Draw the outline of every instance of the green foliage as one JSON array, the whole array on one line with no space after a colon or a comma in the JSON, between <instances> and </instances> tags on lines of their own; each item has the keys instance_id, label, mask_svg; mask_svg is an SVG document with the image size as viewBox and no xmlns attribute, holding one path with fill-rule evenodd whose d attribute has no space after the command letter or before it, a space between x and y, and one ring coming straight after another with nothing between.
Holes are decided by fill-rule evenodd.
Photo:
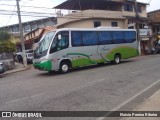
<instances>
[{"instance_id":1,"label":"green foliage","mask_svg":"<svg viewBox=\"0 0 160 120\"><path fill-rule=\"evenodd\" d=\"M15 52L16 48L15 44L10 41L5 41L7 42L0 42L0 53L7 52L5 53Z\"/></svg>"},{"instance_id":2,"label":"green foliage","mask_svg":"<svg viewBox=\"0 0 160 120\"><path fill-rule=\"evenodd\" d=\"M0 30L0 41L5 41L10 39L11 37L11 35L7 32L3 30Z\"/></svg>"},{"instance_id":3,"label":"green foliage","mask_svg":"<svg viewBox=\"0 0 160 120\"><path fill-rule=\"evenodd\" d=\"M11 41L11 35L8 33L2 30L0 30L0 53L7 52L5 53L15 52L16 48L15 44L12 42Z\"/></svg>"}]
</instances>

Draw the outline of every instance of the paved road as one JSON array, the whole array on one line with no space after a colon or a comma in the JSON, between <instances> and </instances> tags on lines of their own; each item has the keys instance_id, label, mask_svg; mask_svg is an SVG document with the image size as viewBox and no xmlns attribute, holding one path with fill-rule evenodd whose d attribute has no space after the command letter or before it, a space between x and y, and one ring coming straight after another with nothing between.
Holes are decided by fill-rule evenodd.
<instances>
[{"instance_id":1,"label":"paved road","mask_svg":"<svg viewBox=\"0 0 160 120\"><path fill-rule=\"evenodd\" d=\"M56 73L50 74L46 72L42 71L35 70L32 68L26 71L13 74L0 78L0 111L98 111L121 110L131 110L141 103L159 89L160 85L159 81L160 79L160 55L152 55L148 56L135 58L123 61L120 65L112 65L108 64L101 66L94 66L82 68L74 70L67 74L60 74ZM102 120L105 118L78 118L75 120L84 119L95 119ZM68 118L68 120L73 120L76 118ZM59 118L53 118L56 119L61 119Z\"/></svg>"}]
</instances>

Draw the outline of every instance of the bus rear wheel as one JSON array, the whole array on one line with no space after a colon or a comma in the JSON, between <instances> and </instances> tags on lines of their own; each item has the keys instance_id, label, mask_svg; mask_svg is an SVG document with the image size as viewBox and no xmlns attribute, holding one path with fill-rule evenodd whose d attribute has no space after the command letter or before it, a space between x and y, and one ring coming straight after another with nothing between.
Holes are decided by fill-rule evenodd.
<instances>
[{"instance_id":1,"label":"bus rear wheel","mask_svg":"<svg viewBox=\"0 0 160 120\"><path fill-rule=\"evenodd\" d=\"M60 73L63 73L64 74L69 72L70 68L70 67L69 63L65 62L62 62L60 65L60 70L59 68Z\"/></svg>"},{"instance_id":2,"label":"bus rear wheel","mask_svg":"<svg viewBox=\"0 0 160 120\"><path fill-rule=\"evenodd\" d=\"M114 58L114 62L113 60L114 64L119 64L121 62L121 58L120 54L116 54Z\"/></svg>"}]
</instances>

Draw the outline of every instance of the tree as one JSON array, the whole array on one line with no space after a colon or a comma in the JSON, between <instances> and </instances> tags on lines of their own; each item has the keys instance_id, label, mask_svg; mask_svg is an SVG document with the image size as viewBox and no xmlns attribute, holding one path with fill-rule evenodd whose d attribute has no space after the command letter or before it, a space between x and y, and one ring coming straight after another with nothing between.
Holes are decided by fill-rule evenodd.
<instances>
[{"instance_id":1,"label":"tree","mask_svg":"<svg viewBox=\"0 0 160 120\"><path fill-rule=\"evenodd\" d=\"M15 52L16 48L15 44L13 43L11 39L11 35L7 32L3 30L0 30L0 53L7 52L5 53Z\"/></svg>"},{"instance_id":2,"label":"tree","mask_svg":"<svg viewBox=\"0 0 160 120\"><path fill-rule=\"evenodd\" d=\"M5 41L10 39L11 37L11 35L7 32L1 29L0 32L0 41Z\"/></svg>"}]
</instances>

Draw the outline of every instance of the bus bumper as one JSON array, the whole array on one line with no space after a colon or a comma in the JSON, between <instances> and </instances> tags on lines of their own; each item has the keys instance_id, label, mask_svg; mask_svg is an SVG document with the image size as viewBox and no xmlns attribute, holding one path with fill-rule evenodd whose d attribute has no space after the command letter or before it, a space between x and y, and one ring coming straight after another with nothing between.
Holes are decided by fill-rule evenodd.
<instances>
[{"instance_id":1,"label":"bus bumper","mask_svg":"<svg viewBox=\"0 0 160 120\"><path fill-rule=\"evenodd\" d=\"M37 69L47 71L52 71L52 61L48 60L43 61L38 63L33 63L34 68Z\"/></svg>"}]
</instances>

